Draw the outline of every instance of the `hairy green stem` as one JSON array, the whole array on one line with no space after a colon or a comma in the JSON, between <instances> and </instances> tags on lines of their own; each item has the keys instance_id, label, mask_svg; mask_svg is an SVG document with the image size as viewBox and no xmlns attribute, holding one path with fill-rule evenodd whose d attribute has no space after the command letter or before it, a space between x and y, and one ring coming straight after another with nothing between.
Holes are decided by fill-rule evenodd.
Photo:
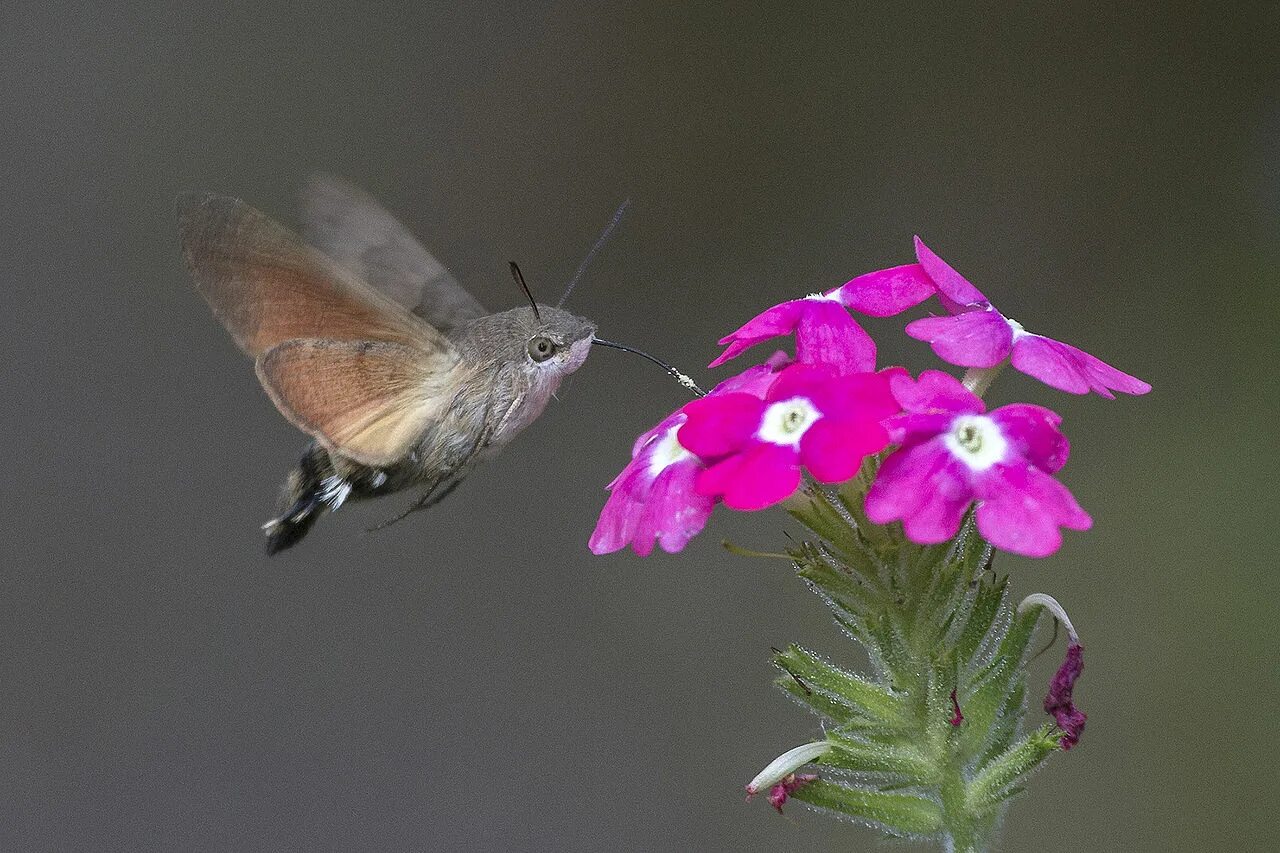
<instances>
[{"instance_id":1,"label":"hairy green stem","mask_svg":"<svg viewBox=\"0 0 1280 853\"><path fill-rule=\"evenodd\" d=\"M1024 701L1024 660L1039 608L1019 613L1009 606L1007 582L991 571L991 547L977 535L970 518L952 541L931 547L909 543L896 525L872 526L861 512L861 492L870 477L859 477L837 493L812 486L788 509L820 538L789 550L799 573L831 608L838 624L869 653L873 672L862 676L839 666L818 653L794 645L776 654L775 663L784 673L777 685L823 717L827 749L810 761L834 774L791 784L787 796L882 828L891 836L922 836L936 839L949 851L987 851L1009 799L1020 790L1019 781L1058 745L1057 736L1047 728L1023 737L1020 730Z\"/></svg>"}]
</instances>

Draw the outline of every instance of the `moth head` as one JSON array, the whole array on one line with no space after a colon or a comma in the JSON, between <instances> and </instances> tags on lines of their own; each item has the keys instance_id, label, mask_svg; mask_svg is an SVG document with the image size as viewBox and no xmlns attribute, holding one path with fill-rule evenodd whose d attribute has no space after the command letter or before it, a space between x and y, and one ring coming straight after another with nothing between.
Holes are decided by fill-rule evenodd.
<instances>
[{"instance_id":1,"label":"moth head","mask_svg":"<svg viewBox=\"0 0 1280 853\"><path fill-rule=\"evenodd\" d=\"M517 309L493 317L503 317L503 324L510 322L518 335L522 333L526 334L523 365L531 372L544 377L561 376L574 371L585 361L595 330L594 323L559 308L539 304L534 298L517 264L510 261L509 266L515 282L529 301L530 312ZM520 364L521 357L516 355L511 360Z\"/></svg>"},{"instance_id":2,"label":"moth head","mask_svg":"<svg viewBox=\"0 0 1280 853\"><path fill-rule=\"evenodd\" d=\"M593 322L561 309L539 304L539 313L536 317L522 311L525 320L529 321L525 327L527 337L524 343L526 365L532 370L538 371L549 370L562 374L574 371L583 363L589 351L596 328Z\"/></svg>"},{"instance_id":3,"label":"moth head","mask_svg":"<svg viewBox=\"0 0 1280 853\"><path fill-rule=\"evenodd\" d=\"M596 328L594 322L564 310L540 304L537 316L526 306L482 317L465 324L459 344L460 348L475 360L505 368L518 367L525 373L542 377L561 376L575 371L586 360Z\"/></svg>"}]
</instances>

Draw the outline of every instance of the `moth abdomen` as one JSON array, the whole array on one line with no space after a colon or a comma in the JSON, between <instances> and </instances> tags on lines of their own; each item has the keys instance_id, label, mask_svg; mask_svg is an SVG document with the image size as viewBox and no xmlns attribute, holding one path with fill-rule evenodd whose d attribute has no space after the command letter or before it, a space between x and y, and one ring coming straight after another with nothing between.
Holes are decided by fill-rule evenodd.
<instances>
[{"instance_id":1,"label":"moth abdomen","mask_svg":"<svg viewBox=\"0 0 1280 853\"><path fill-rule=\"evenodd\" d=\"M262 526L266 536L266 553L272 555L296 545L309 531L325 507L323 482L335 472L327 452L317 444L312 443L304 453L298 465L288 476L282 494L282 513Z\"/></svg>"}]
</instances>

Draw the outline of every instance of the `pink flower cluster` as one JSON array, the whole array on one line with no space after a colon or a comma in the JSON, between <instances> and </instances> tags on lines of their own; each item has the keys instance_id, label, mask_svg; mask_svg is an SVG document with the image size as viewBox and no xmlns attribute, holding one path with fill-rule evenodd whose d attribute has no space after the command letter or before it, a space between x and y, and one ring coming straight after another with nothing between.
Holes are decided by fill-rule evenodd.
<instances>
[{"instance_id":1,"label":"pink flower cluster","mask_svg":"<svg viewBox=\"0 0 1280 853\"><path fill-rule=\"evenodd\" d=\"M901 313L936 295L949 316L919 318L905 327L909 336L929 342L944 362L971 368L993 368L1005 362L1055 388L1073 393L1147 393L1151 386L1072 346L1029 332L997 311L982 293L916 238L916 262L862 275L833 290L775 305L720 341L727 348L710 366L716 367L757 344L783 335L795 335L795 358L782 353L727 380L670 415L635 441L631 461L609 486L610 494L589 545L596 554L631 546L638 554L649 555L656 544L669 552L679 551L704 527L717 502L738 510L760 510L785 500L801 486L805 472L818 483L833 484L852 479L867 456L887 451L866 499L865 514L874 523L901 522L907 538L922 545L943 542L955 535L971 505L979 532L997 548L1042 557L1059 549L1062 528L1086 530L1092 521L1054 475L1066 462L1070 449L1056 413L1034 405L1012 404L990 411L965 384L946 373L928 369L914 379L902 368L877 369L875 343L849 312L885 317Z\"/></svg>"}]
</instances>

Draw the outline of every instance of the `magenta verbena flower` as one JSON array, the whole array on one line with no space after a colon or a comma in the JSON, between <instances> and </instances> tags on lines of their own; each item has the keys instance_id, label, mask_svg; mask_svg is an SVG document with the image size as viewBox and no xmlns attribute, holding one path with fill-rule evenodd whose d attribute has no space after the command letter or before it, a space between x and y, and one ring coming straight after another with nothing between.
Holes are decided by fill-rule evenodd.
<instances>
[{"instance_id":1,"label":"magenta verbena flower","mask_svg":"<svg viewBox=\"0 0 1280 853\"><path fill-rule=\"evenodd\" d=\"M819 482L841 482L855 476L864 457L885 448L889 436L880 421L901 409L890 391L888 375L871 373L843 374L832 367L796 363L782 370L763 397L733 392L693 401L684 408L689 418L677 433L681 444L709 463L697 476L696 489L704 495L720 498L732 509L757 510L776 504L794 493L801 483L801 465Z\"/></svg>"},{"instance_id":2,"label":"magenta verbena flower","mask_svg":"<svg viewBox=\"0 0 1280 853\"><path fill-rule=\"evenodd\" d=\"M908 324L905 330L909 336L930 343L936 354L949 363L965 367L988 368L998 365L1008 358L1013 367L1059 390L1077 394L1094 392L1108 399L1114 399L1113 390L1135 395L1146 394L1151 386L1070 345L1028 332L1017 322L1001 314L981 292L916 237L915 242L917 259L936 287L940 299L952 316L923 318Z\"/></svg>"},{"instance_id":3,"label":"magenta verbena flower","mask_svg":"<svg viewBox=\"0 0 1280 853\"><path fill-rule=\"evenodd\" d=\"M1059 743L1064 751L1069 750L1078 743L1088 717L1074 705L1072 695L1074 684L1083 671L1083 648L1077 641L1071 641L1068 646L1064 661L1051 680L1048 693L1044 701L1044 710L1055 718L1058 727L1065 733Z\"/></svg>"},{"instance_id":4,"label":"magenta verbena flower","mask_svg":"<svg viewBox=\"0 0 1280 853\"><path fill-rule=\"evenodd\" d=\"M861 275L837 288L773 306L718 342L727 348L709 366L715 367L735 357L756 344L777 337L794 333L796 338L796 359L799 363L828 365L843 373L869 372L875 369L876 348L873 340L848 313L849 307L869 316L882 317L900 313L932 296L936 289L920 264L907 264Z\"/></svg>"},{"instance_id":5,"label":"magenta verbena flower","mask_svg":"<svg viewBox=\"0 0 1280 853\"><path fill-rule=\"evenodd\" d=\"M1050 410L1026 404L1007 405L987 413L983 402L953 377L939 371L924 371L917 382L901 372L891 376L891 388L905 411L886 423L899 447L885 459L864 503L868 518L879 525L901 520L908 539L921 544L941 543L956 535L969 505L976 502L975 518L979 533L996 548L1029 556L1047 556L1061 546L1060 526L1083 531L1091 526L1091 517L1081 509L1065 486L1050 476L1065 464L1070 450L1066 437L1057 429L1061 418Z\"/></svg>"},{"instance_id":6,"label":"magenta verbena flower","mask_svg":"<svg viewBox=\"0 0 1280 853\"><path fill-rule=\"evenodd\" d=\"M609 553L630 545L637 555L648 556L657 543L668 553L678 552L704 527L713 510L714 500L695 491L695 477L704 467L701 461L678 443L677 432L688 416L678 410L637 440L632 460L608 486L610 494L589 542L590 551L597 554Z\"/></svg>"},{"instance_id":7,"label":"magenta verbena flower","mask_svg":"<svg viewBox=\"0 0 1280 853\"><path fill-rule=\"evenodd\" d=\"M610 494L589 542L590 549L597 554L611 553L630 545L635 553L647 557L656 544L669 553L678 552L703 529L714 508L715 499L695 491L695 478L705 467L704 462L679 443L678 432L688 417L682 408L664 418L657 426L639 436L633 446L632 460L608 486ZM763 395L774 379L777 370L790 361L784 353L777 353L764 364L757 365L717 385L707 397L727 394Z\"/></svg>"}]
</instances>

